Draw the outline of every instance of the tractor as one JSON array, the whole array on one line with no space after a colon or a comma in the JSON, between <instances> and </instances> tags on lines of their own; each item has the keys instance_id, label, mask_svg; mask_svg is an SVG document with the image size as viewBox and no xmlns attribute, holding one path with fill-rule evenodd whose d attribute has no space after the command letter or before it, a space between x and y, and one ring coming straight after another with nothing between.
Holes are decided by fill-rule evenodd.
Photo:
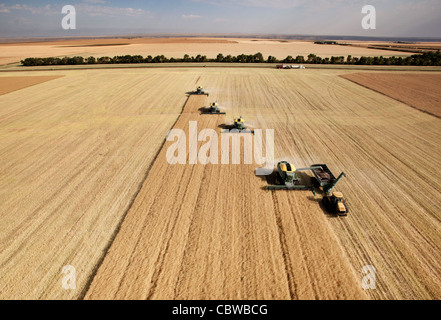
<instances>
[{"instance_id":1,"label":"tractor","mask_svg":"<svg viewBox=\"0 0 441 320\"><path fill-rule=\"evenodd\" d=\"M349 211L345 200L341 192L333 192L334 188L341 178L346 176L345 172L343 172L336 178L332 173L326 164L317 164L312 166L314 176L312 180L313 185L317 188L321 188L324 192L323 203L326 208L328 212L337 214L341 216L346 216Z\"/></svg>"}]
</instances>

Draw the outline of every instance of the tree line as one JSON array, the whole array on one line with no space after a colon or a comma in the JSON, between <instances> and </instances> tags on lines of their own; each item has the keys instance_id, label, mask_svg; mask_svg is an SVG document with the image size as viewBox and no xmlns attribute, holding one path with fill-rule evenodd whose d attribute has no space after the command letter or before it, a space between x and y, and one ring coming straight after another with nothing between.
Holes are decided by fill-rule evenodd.
<instances>
[{"instance_id":1,"label":"tree line","mask_svg":"<svg viewBox=\"0 0 441 320\"><path fill-rule=\"evenodd\" d=\"M405 57L385 57L381 56L369 57L336 56L322 58L314 54L310 54L306 57L299 55L295 57L289 56L282 60L279 60L272 55L265 59L261 52L250 55L242 54L237 56L218 54L216 58L208 58L204 55L190 56L186 54L183 58L168 58L163 55L159 55L154 57L150 55L144 57L140 55L131 55L95 58L93 56L86 58L80 56L59 58L55 57L41 58L27 58L21 61L22 66L45 66L68 65L118 64L157 63L175 63L197 62L201 63L208 62L233 63L287 63L310 64L328 64L369 65L385 65L408 66L441 66L441 54L439 50L436 52L428 52Z\"/></svg>"}]
</instances>

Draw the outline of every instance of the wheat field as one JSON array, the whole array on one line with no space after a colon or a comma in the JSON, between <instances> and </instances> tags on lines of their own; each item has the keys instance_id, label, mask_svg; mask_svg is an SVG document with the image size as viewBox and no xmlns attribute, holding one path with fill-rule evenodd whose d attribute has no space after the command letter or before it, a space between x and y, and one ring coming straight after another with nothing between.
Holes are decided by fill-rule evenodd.
<instances>
[{"instance_id":1,"label":"wheat field","mask_svg":"<svg viewBox=\"0 0 441 320\"><path fill-rule=\"evenodd\" d=\"M185 99L184 95L176 93L186 86L191 87L193 79L181 73L176 74L177 78L171 73L137 73L69 72L62 78L0 96L0 138L1 178L0 193L1 205L0 258L0 298L76 298L80 293L61 289L60 271L64 265L75 265L78 276L77 288L84 287L89 275L99 260L126 211L166 134L178 117Z\"/></svg>"},{"instance_id":2,"label":"wheat field","mask_svg":"<svg viewBox=\"0 0 441 320\"><path fill-rule=\"evenodd\" d=\"M350 71L334 70L303 70L285 72L271 69L175 69L61 71L45 73L64 77L0 96L1 167L0 298L174 299L439 299L441 295L441 221L441 183L437 175L441 164L441 120L341 77ZM265 191L266 182L254 175L255 165L190 165L170 166L164 157L168 145L163 143L169 128L187 129L189 121L198 121L199 127L219 130L222 124L240 115L255 128L274 129L276 158L290 160L297 168L325 162L335 174L345 171L347 175L336 187L347 198L350 214L345 218L328 215L311 192ZM61 288L61 268L65 265L75 266L78 275L77 290L67 291ZM377 279L376 290L361 289L362 268L367 265L375 266ZM228 113L224 116L201 117L197 109L215 100ZM185 92L192 90L202 84L211 96L186 98Z\"/></svg>"}]
</instances>

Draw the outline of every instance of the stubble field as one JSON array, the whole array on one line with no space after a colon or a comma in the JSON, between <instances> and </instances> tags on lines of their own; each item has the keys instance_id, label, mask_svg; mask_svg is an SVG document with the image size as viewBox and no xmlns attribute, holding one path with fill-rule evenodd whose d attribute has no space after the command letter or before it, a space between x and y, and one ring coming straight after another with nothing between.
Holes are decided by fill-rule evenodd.
<instances>
[{"instance_id":1,"label":"stubble field","mask_svg":"<svg viewBox=\"0 0 441 320\"><path fill-rule=\"evenodd\" d=\"M1 148L1 209L0 294L2 298L229 299L439 299L441 295L441 240L441 184L438 177L441 160L441 120L338 76L348 71L330 70L285 71L268 69L180 69L60 71L65 77L0 96ZM254 175L255 165L169 165L164 156L170 143L162 144L170 127L187 129L190 120L198 121L198 128L216 128L240 114L256 128L275 129L276 158L290 160L297 168L326 162L334 173L345 171L348 176L337 185L348 201L350 212L347 218L329 216L309 191L264 191L266 182ZM77 291L66 291L61 286L63 265L73 265L78 273ZM377 273L376 290L361 289L362 269L366 265L374 266ZM197 109L216 99L227 112L226 116L200 116ZM200 84L210 93L210 97L186 97L185 93Z\"/></svg>"},{"instance_id":2,"label":"stubble field","mask_svg":"<svg viewBox=\"0 0 441 320\"><path fill-rule=\"evenodd\" d=\"M180 73L176 79L173 74L91 73L69 72L62 78L0 96L0 134L1 182L0 191L1 207L0 256L1 266L0 298L71 298L78 297L90 274L109 242L166 134L179 115L185 96L174 94L184 86L192 86L194 80ZM60 268L68 264L74 265L78 273L77 291L61 290Z\"/></svg>"}]
</instances>

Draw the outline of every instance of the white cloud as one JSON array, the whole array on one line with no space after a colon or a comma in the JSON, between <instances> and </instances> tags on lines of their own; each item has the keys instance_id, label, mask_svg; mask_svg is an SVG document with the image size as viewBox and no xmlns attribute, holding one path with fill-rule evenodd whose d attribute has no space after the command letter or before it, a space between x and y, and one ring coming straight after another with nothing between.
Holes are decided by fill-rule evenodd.
<instances>
[{"instance_id":1,"label":"white cloud","mask_svg":"<svg viewBox=\"0 0 441 320\"><path fill-rule=\"evenodd\" d=\"M27 11L33 14L44 14L49 15L58 13L60 12L55 12L55 10L49 5L47 5L43 7L39 7L29 6L25 4L16 4L12 6L7 7L5 6L2 8L8 12L9 12L13 10L20 11Z\"/></svg>"},{"instance_id":2,"label":"white cloud","mask_svg":"<svg viewBox=\"0 0 441 320\"><path fill-rule=\"evenodd\" d=\"M230 7L239 6L262 7L285 8L290 8L299 6L309 2L308 0L270 0L272 1L264 0L221 0L217 1L213 0L191 0L194 2L201 2L208 3L214 5L225 6Z\"/></svg>"},{"instance_id":3,"label":"white cloud","mask_svg":"<svg viewBox=\"0 0 441 320\"><path fill-rule=\"evenodd\" d=\"M84 4L80 4L74 7L78 8L77 9L77 13L84 12L91 16L130 16L130 17L151 15L150 11L142 9L126 8L109 6L95 5Z\"/></svg>"},{"instance_id":4,"label":"white cloud","mask_svg":"<svg viewBox=\"0 0 441 320\"><path fill-rule=\"evenodd\" d=\"M183 19L188 20L192 20L201 18L201 16L192 14L186 15L187 14L183 14L182 17Z\"/></svg>"},{"instance_id":5,"label":"white cloud","mask_svg":"<svg viewBox=\"0 0 441 320\"><path fill-rule=\"evenodd\" d=\"M128 17L143 16L150 15L150 11L142 9L127 8L108 6L104 6L100 4L108 2L103 0L83 0L84 3L81 3L73 6L76 8L77 14L82 12L87 14L90 16L124 16ZM55 6L48 4L44 6L39 7L29 6L25 4L17 4L10 6L5 6L4 4L0 4L0 13L8 13L13 10L18 11L27 11L33 14L44 15L52 15L61 14L62 5Z\"/></svg>"},{"instance_id":6,"label":"white cloud","mask_svg":"<svg viewBox=\"0 0 441 320\"><path fill-rule=\"evenodd\" d=\"M82 2L93 4L104 4L108 2L105 0L82 0Z\"/></svg>"},{"instance_id":7,"label":"white cloud","mask_svg":"<svg viewBox=\"0 0 441 320\"><path fill-rule=\"evenodd\" d=\"M6 8L4 4L0 4L0 13L8 13L10 12L9 8Z\"/></svg>"},{"instance_id":8,"label":"white cloud","mask_svg":"<svg viewBox=\"0 0 441 320\"><path fill-rule=\"evenodd\" d=\"M232 7L240 6L276 8L286 9L290 8L303 7L322 9L323 7L327 8L343 6L350 6L356 3L365 3L365 0L317 0L313 1L309 0L191 0L194 2L201 2L210 4L214 5ZM370 4L371 3L379 2L379 0L370 0Z\"/></svg>"}]
</instances>

